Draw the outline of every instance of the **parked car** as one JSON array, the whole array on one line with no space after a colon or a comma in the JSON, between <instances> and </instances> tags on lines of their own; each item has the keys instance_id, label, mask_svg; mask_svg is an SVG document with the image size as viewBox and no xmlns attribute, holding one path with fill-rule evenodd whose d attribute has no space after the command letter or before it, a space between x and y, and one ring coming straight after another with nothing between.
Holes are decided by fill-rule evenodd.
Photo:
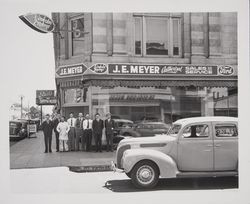
<instances>
[{"instance_id":1,"label":"parked car","mask_svg":"<svg viewBox=\"0 0 250 204\"><path fill-rule=\"evenodd\" d=\"M124 139L119 143L116 154L116 164L112 162L112 168L121 172L125 172L135 186L141 188L152 188L157 184L159 177L164 178L187 177L206 177L229 176L238 176L238 119L231 117L195 117L177 120L166 135L160 135L153 137Z\"/></svg>"},{"instance_id":2,"label":"parked car","mask_svg":"<svg viewBox=\"0 0 250 204\"><path fill-rule=\"evenodd\" d=\"M134 126L126 128L123 128L120 132L120 134L125 136L140 137L146 137L153 136L157 134L162 134L167 133L170 127L170 125L168 125L162 122L143 122L139 123L134 125Z\"/></svg>"},{"instance_id":3,"label":"parked car","mask_svg":"<svg viewBox=\"0 0 250 204\"><path fill-rule=\"evenodd\" d=\"M9 135L10 139L21 139L27 137L28 133L27 132L27 126L28 122L25 120L11 120L13 121L9 121Z\"/></svg>"}]
</instances>

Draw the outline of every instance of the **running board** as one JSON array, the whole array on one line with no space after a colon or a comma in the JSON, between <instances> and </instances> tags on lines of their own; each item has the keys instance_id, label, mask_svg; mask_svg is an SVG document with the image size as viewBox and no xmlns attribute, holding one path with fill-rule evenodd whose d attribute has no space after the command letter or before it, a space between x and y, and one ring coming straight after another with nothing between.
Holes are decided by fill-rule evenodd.
<instances>
[{"instance_id":1,"label":"running board","mask_svg":"<svg viewBox=\"0 0 250 204\"><path fill-rule=\"evenodd\" d=\"M220 171L216 172L181 172L176 175L176 177L180 178L184 178L199 177L217 177L232 176L236 176L238 175L238 171Z\"/></svg>"}]
</instances>

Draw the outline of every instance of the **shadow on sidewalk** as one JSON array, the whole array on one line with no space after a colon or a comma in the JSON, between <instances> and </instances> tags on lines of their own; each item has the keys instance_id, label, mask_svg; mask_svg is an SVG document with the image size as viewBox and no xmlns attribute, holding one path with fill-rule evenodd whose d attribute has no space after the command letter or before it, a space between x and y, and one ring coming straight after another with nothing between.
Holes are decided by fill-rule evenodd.
<instances>
[{"instance_id":1,"label":"shadow on sidewalk","mask_svg":"<svg viewBox=\"0 0 250 204\"><path fill-rule=\"evenodd\" d=\"M238 177L219 177L217 178L182 178L164 179L160 179L158 185L153 189L146 190L142 189L138 189L134 187L130 179L120 180L113 180L107 181L103 187L108 189L114 192L132 192L149 191L170 190L205 190L226 189L231 189L238 188Z\"/></svg>"}]
</instances>

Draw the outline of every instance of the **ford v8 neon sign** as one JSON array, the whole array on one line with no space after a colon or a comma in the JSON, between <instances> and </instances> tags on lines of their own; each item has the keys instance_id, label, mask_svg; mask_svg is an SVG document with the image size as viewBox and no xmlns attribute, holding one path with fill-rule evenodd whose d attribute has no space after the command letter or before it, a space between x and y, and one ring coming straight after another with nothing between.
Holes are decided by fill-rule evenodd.
<instances>
[{"instance_id":1,"label":"ford v8 neon sign","mask_svg":"<svg viewBox=\"0 0 250 204\"><path fill-rule=\"evenodd\" d=\"M18 17L26 24L33 29L41 33L46 33L53 32L53 31L55 27L53 20L52 20L48 17L42 14L25 14L27 15L22 15Z\"/></svg>"}]
</instances>

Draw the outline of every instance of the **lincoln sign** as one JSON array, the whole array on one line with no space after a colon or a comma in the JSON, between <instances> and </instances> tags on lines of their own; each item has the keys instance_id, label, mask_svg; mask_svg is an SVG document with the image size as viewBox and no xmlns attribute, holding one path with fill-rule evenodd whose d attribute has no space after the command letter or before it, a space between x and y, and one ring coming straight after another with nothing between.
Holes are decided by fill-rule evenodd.
<instances>
[{"instance_id":1,"label":"lincoln sign","mask_svg":"<svg viewBox=\"0 0 250 204\"><path fill-rule=\"evenodd\" d=\"M41 33L48 33L53 31L55 26L53 21L48 17L44 15L40 14L25 14L27 15L22 15L18 17L26 24L33 29Z\"/></svg>"}]
</instances>

